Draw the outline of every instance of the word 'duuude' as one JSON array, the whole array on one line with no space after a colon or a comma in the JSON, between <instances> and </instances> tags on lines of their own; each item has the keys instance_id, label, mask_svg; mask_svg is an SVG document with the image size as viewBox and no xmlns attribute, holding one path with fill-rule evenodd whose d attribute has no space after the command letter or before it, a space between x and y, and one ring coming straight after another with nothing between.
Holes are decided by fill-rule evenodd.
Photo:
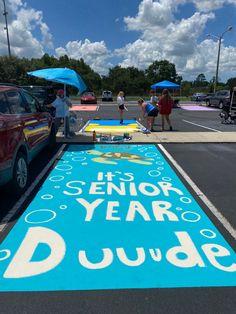
<instances>
[{"instance_id":1,"label":"word 'duuude'","mask_svg":"<svg viewBox=\"0 0 236 314\"><path fill-rule=\"evenodd\" d=\"M178 244L163 252L158 248L148 248L138 247L134 248L136 258L129 259L125 248L99 248L95 251L102 251L102 257L98 262L91 261L88 257L94 252L76 249L74 253L69 252L70 256L75 254L78 261L78 267L82 267L93 271L106 268L111 267L115 258L127 267L139 267L148 259L150 259L159 266L162 260L165 259L171 264L179 268L192 268L196 267L201 268L209 267L209 263L219 270L226 272L236 272L236 265L226 258L230 256L230 252L224 247L218 244L206 243L197 248L193 242L190 236L187 232L174 232ZM3 276L5 278L21 278L39 275L53 270L62 262L67 252L66 243L60 234L48 228L42 227L30 227L18 249L10 262ZM33 261L33 256L40 244L48 246L50 250L47 256L42 259L37 261Z\"/></svg>"}]
</instances>

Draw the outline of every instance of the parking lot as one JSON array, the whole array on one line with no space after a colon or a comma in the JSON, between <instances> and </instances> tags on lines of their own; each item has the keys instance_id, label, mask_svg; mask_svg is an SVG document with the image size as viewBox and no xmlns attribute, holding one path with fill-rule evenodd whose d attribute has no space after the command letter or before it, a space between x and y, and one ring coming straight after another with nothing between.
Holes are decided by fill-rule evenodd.
<instances>
[{"instance_id":1,"label":"parking lot","mask_svg":"<svg viewBox=\"0 0 236 314\"><path fill-rule=\"evenodd\" d=\"M78 134L65 144L63 137L59 133L57 146L53 153L42 152L31 168L31 182L35 184L35 188L17 201L1 190L2 217L1 248L1 305L4 313L16 313L16 307L24 312L89 313L156 313L158 307L158 313L234 313L236 304L235 277L235 235L236 221L234 212L236 179L235 166L236 140L235 135L236 125L221 125L218 109L210 110L203 106L196 106L192 103L173 110L171 117L174 131L160 132L160 117L156 120L155 132L151 134L132 134L132 141L117 144L93 143L91 134ZM37 236L32 233L38 228L41 242L48 245L53 253L55 242L62 252L53 259L59 261L56 266L53 262L44 263L45 271L36 275L37 268L18 268L18 264L33 266L24 248L31 236L37 242ZM119 119L118 111L115 103L100 104L97 111L75 111L84 123L92 119ZM31 258L42 263L50 253L43 248L33 254L35 248L31 247ZM125 119L139 119L136 103L129 103ZM8 249L13 255L14 259L6 258L4 252ZM106 261L101 262L102 256L98 249L103 251ZM185 258L177 257L177 252L185 254ZM54 242L47 242L50 237L55 237ZM28 270L29 274L24 276L22 272Z\"/></svg>"}]
</instances>

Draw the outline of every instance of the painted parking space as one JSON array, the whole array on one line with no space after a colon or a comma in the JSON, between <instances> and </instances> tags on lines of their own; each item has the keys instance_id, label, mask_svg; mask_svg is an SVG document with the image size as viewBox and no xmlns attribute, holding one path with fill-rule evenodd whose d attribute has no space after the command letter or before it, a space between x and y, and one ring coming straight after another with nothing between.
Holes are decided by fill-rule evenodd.
<instances>
[{"instance_id":1,"label":"painted parking space","mask_svg":"<svg viewBox=\"0 0 236 314\"><path fill-rule=\"evenodd\" d=\"M38 193L0 247L0 291L30 291L144 288L235 286L236 280L236 257L234 252L183 184L156 146L151 144L141 145L76 145L70 145L46 180Z\"/></svg>"},{"instance_id":2,"label":"painted parking space","mask_svg":"<svg viewBox=\"0 0 236 314\"><path fill-rule=\"evenodd\" d=\"M102 120L89 120L86 124L81 131L82 132L92 132L94 131L98 133L123 133L127 132L129 133L141 131L145 127L138 122L139 121L133 120L124 120L122 124L120 124L120 120L104 119L100 119Z\"/></svg>"},{"instance_id":3,"label":"painted parking space","mask_svg":"<svg viewBox=\"0 0 236 314\"><path fill-rule=\"evenodd\" d=\"M219 111L219 109L207 107L206 106L194 105L181 105L180 108L188 111Z\"/></svg>"},{"instance_id":4,"label":"painted parking space","mask_svg":"<svg viewBox=\"0 0 236 314\"><path fill-rule=\"evenodd\" d=\"M73 105L71 109L69 110L74 111L98 111L99 107L100 106L94 105L90 105L86 106L80 105Z\"/></svg>"}]
</instances>

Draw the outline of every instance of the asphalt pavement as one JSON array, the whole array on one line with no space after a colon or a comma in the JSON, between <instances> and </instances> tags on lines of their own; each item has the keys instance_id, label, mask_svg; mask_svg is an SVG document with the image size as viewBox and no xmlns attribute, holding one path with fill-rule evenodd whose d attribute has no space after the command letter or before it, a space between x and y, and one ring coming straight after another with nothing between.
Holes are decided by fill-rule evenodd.
<instances>
[{"instance_id":1,"label":"asphalt pavement","mask_svg":"<svg viewBox=\"0 0 236 314\"><path fill-rule=\"evenodd\" d=\"M236 125L225 125L220 123L219 110L208 111L190 110L175 108L171 116L174 131L161 132L160 117L156 120L155 128L156 132L149 134L136 133L132 135L132 140L125 145L144 145L154 144L159 150L163 147L173 159L174 163L168 159L168 163L195 200L232 249L236 251L236 243L234 235L236 227L235 209L236 199L235 193L236 181L235 159L236 151ZM150 313L220 313L235 314L236 304L236 281L234 286L208 286L206 277L203 286L191 287L159 288L111 289L75 291L65 290L60 291L0 292L0 299L1 313L100 313L124 313L139 313L143 314ZM91 134L82 134L77 132L75 137L65 141L62 134L58 133L58 145L53 152L43 152L34 162L31 166L31 183L35 180L40 170L44 169L49 161L64 144L70 145L77 144L82 150L86 143L94 145ZM120 119L116 104L99 104L99 111L89 111L77 112L78 117L83 119L84 123L90 119ZM1 242L9 234L17 221L37 195L41 193L43 182L47 179L49 172L39 180L36 188L20 206L18 210L0 236ZM12 207L16 200L5 191L1 191L1 219L5 216ZM125 113L127 118L139 119L138 107L134 102L127 105L129 111ZM216 217L215 209L223 216L223 220ZM59 156L55 161L54 165L61 161ZM199 188L195 189L192 182ZM71 146L65 146L64 151ZM127 242L130 237L127 233ZM70 279L65 277L65 282ZM142 125L146 122L141 120ZM147 272L146 277L151 275ZM47 285L47 278L44 283Z\"/></svg>"}]
</instances>

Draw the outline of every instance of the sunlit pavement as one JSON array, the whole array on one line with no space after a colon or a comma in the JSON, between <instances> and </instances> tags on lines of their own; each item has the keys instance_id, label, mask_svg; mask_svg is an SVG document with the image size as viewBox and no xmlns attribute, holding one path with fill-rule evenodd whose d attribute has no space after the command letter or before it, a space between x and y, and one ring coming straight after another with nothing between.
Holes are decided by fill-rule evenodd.
<instances>
[{"instance_id":1,"label":"sunlit pavement","mask_svg":"<svg viewBox=\"0 0 236 314\"><path fill-rule=\"evenodd\" d=\"M25 291L25 293L4 293L4 313L18 313L19 297L25 303L21 305L21 310L30 313L29 304L32 311L41 310L42 305L45 301L45 312L68 313L156 313L157 306L159 313L234 313L236 273L235 266L234 241L227 241L221 226L214 219L210 219L206 204L202 204L191 187L173 167L161 147L152 143L223 143L235 143L235 136L233 132L222 133L204 132L156 132L147 134L131 133L132 138L128 143L111 144L94 142L91 133L85 134L80 133L71 139L65 140L62 134L58 134L57 141L70 143L34 199L1 245L0 268L2 276L0 284L1 291ZM46 291L32 295L28 291Z\"/></svg>"}]
</instances>

